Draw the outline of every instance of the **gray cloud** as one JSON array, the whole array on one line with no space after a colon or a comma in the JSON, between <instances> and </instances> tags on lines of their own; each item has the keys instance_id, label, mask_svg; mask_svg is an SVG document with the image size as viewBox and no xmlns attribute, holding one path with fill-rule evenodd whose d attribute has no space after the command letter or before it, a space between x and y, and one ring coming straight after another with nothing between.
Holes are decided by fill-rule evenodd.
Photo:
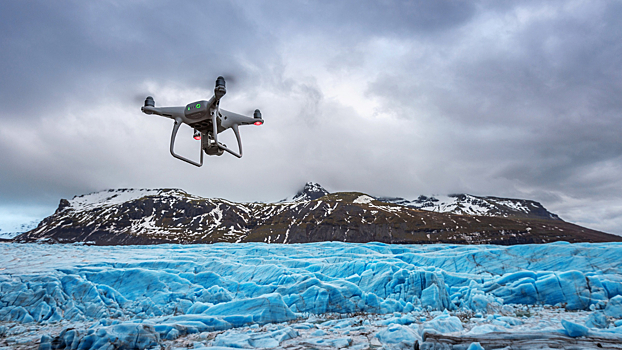
<instances>
[{"instance_id":1,"label":"gray cloud","mask_svg":"<svg viewBox=\"0 0 622 350\"><path fill-rule=\"evenodd\" d=\"M375 195L416 196L420 194L463 192L484 195L528 197L540 201L567 220L622 234L622 146L618 140L622 129L622 60L622 4L612 1L569 2L359 1L320 2L292 1L258 3L223 1L206 4L166 2L13 2L0 3L0 122L0 207L55 205L59 198L113 187L179 187L200 195L225 197L237 200L276 200L291 194L305 181L315 180L332 190L360 190ZM210 95L216 75L228 76L228 92L222 108L247 113L259 107L267 120L263 127L242 129L246 157L240 160L230 157L208 158L205 168L196 169L176 160L167 153L172 121L140 114L139 108L147 93L154 96L158 105L180 105ZM197 147L186 129L179 151L196 157Z\"/></svg>"}]
</instances>

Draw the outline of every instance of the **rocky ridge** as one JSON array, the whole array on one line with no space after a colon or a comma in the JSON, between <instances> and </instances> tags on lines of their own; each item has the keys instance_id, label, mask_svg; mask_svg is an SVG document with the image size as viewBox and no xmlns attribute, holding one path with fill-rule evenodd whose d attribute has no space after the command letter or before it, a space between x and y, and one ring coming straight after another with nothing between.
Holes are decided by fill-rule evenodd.
<instances>
[{"instance_id":1,"label":"rocky ridge","mask_svg":"<svg viewBox=\"0 0 622 350\"><path fill-rule=\"evenodd\" d=\"M417 209L438 212L466 215L472 215L523 218L535 218L542 219L561 220L558 215L552 213L547 210L538 202L530 200L502 198L489 196L485 197L480 197L467 194L451 194L447 196L426 196L422 195L414 200L409 200L402 198L376 198L381 201L407 206Z\"/></svg>"},{"instance_id":2,"label":"rocky ridge","mask_svg":"<svg viewBox=\"0 0 622 350\"><path fill-rule=\"evenodd\" d=\"M41 222L36 228L15 238L16 242L30 242L37 241L66 243L81 242L102 245L177 243L255 242L278 243L302 243L324 241L406 243L480 243L501 244L537 243L558 241L581 242L622 241L622 237L607 234L568 223L548 211L540 204L532 201L463 195L455 195L445 198L423 197L410 201L399 198L377 198L358 192L329 193L318 184L309 183L291 199L273 203L237 203L223 199L198 197L177 189L123 189L103 191L75 197L71 200L62 199L55 213Z\"/></svg>"}]
</instances>

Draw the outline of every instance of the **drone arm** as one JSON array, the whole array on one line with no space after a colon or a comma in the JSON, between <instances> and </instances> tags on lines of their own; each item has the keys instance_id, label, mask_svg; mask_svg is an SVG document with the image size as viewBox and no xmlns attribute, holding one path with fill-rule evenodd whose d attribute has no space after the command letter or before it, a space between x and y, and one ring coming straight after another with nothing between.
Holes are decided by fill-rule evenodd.
<instances>
[{"instance_id":1,"label":"drone arm","mask_svg":"<svg viewBox=\"0 0 622 350\"><path fill-rule=\"evenodd\" d=\"M240 125L248 125L253 124L259 121L263 124L263 119L258 119L242 115L232 112L226 110L220 109L220 112L223 118L221 124L223 128L227 128L231 127L235 124Z\"/></svg>"},{"instance_id":2,"label":"drone arm","mask_svg":"<svg viewBox=\"0 0 622 350\"><path fill-rule=\"evenodd\" d=\"M261 125L265 121L261 118L261 114L256 110L256 117L259 113L258 117L254 118L249 117L228 111L220 109L218 112L222 115L221 122L221 127L225 129L232 128L237 140L238 145L239 153L233 151L218 143L218 147L239 158L243 157L242 156L242 148L241 137L239 131L239 125ZM216 136L216 127L214 127L214 133ZM215 121L214 115L212 120ZM212 123L215 125L217 123Z\"/></svg>"},{"instance_id":3,"label":"drone arm","mask_svg":"<svg viewBox=\"0 0 622 350\"><path fill-rule=\"evenodd\" d=\"M170 148L170 152L172 156L178 159L182 160L198 167L201 167L203 164L203 152L200 148L200 163L191 160L179 155L175 153L174 149L174 145L177 133L180 127L183 122L181 118L177 117L176 119L175 117L175 122L172 133L171 137Z\"/></svg>"},{"instance_id":4,"label":"drone arm","mask_svg":"<svg viewBox=\"0 0 622 350\"><path fill-rule=\"evenodd\" d=\"M184 116L184 107L160 107L144 106L140 109L146 114L154 114L173 119L176 119Z\"/></svg>"}]
</instances>

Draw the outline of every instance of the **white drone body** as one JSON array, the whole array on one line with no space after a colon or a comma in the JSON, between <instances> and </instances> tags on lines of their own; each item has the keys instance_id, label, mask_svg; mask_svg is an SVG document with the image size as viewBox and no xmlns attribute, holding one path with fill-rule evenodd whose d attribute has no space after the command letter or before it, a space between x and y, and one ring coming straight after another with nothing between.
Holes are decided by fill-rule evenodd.
<instances>
[{"instance_id":1,"label":"white drone body","mask_svg":"<svg viewBox=\"0 0 622 350\"><path fill-rule=\"evenodd\" d=\"M239 158L242 158L242 145L238 127L242 125L262 125L264 121L258 109L254 111L254 118L223 110L219 108L220 99L226 94L225 79L221 76L217 78L213 96L208 101L203 100L194 102L182 107L155 107L154 99L149 95L146 99L144 105L141 109L145 114L154 114L170 118L175 121L170 142L170 152L174 157L199 167L203 165L203 151L209 155L222 155L225 151ZM178 130L183 122L194 129L194 138L201 141L200 162L196 162L174 153L174 144ZM238 152L233 151L218 141L218 134L228 129L232 129L236 137L238 145Z\"/></svg>"}]
</instances>

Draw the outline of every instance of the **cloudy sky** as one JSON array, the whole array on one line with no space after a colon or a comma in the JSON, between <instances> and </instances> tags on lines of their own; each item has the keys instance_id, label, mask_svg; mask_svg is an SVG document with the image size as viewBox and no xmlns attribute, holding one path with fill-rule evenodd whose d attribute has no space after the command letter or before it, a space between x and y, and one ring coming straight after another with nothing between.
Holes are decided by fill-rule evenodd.
<instances>
[{"instance_id":1,"label":"cloudy sky","mask_svg":"<svg viewBox=\"0 0 622 350\"><path fill-rule=\"evenodd\" d=\"M50 216L61 198L112 188L180 188L197 195L243 201L273 201L292 195L307 181L317 181L330 191L359 191L374 195L413 198L421 194L461 193L535 199L567 221L622 235L622 2L616 1L297 1L10 1L0 1L0 226ZM153 95L157 106L182 105L211 96L217 75L226 75L228 91L221 108L247 114L261 108L266 124L241 128L245 157L208 157L201 169L172 158L168 151L172 120L140 113L145 95ZM178 152L198 159L198 145L188 128L181 131Z\"/></svg>"}]
</instances>

